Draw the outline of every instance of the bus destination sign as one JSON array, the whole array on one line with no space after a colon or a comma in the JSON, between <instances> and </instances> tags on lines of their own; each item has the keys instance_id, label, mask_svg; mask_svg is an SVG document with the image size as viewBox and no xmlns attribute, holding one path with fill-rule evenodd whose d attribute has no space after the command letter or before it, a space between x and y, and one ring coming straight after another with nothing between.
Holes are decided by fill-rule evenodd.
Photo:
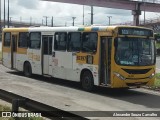
<instances>
[{"instance_id":1,"label":"bus destination sign","mask_svg":"<svg viewBox=\"0 0 160 120\"><path fill-rule=\"evenodd\" d=\"M146 36L153 37L153 32L154 31L145 29L131 28L119 28L119 35L131 35L142 36Z\"/></svg>"}]
</instances>

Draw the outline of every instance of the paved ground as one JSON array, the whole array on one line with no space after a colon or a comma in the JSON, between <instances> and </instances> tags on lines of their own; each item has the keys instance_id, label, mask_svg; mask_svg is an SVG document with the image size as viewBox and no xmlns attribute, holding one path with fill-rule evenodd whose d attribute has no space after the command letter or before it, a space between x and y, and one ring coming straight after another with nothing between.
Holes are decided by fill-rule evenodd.
<instances>
[{"instance_id":1,"label":"paved ground","mask_svg":"<svg viewBox=\"0 0 160 120\"><path fill-rule=\"evenodd\" d=\"M0 40L0 51L2 51L2 42Z\"/></svg>"},{"instance_id":2,"label":"paved ground","mask_svg":"<svg viewBox=\"0 0 160 120\"><path fill-rule=\"evenodd\" d=\"M156 58L156 72L159 73L160 73L160 56Z\"/></svg>"},{"instance_id":3,"label":"paved ground","mask_svg":"<svg viewBox=\"0 0 160 120\"><path fill-rule=\"evenodd\" d=\"M151 111L156 110L160 111L160 93L140 88L140 89L129 90L127 91L113 90L105 88L96 88L96 89L93 93L89 93L82 90L81 89L80 85L74 82L70 82L58 79L50 79L45 77L39 76L33 76L33 78L32 79L24 77L23 74L18 72L12 71L0 65L0 89L3 89L32 99L67 111ZM143 120L144 118L130 118L132 120L139 120L139 119ZM152 118L146 118L144 119L149 120ZM100 119L107 119L105 118L97 118ZM153 118L158 120L160 119L158 118ZM113 118L109 118L111 119L113 120Z\"/></svg>"}]
</instances>

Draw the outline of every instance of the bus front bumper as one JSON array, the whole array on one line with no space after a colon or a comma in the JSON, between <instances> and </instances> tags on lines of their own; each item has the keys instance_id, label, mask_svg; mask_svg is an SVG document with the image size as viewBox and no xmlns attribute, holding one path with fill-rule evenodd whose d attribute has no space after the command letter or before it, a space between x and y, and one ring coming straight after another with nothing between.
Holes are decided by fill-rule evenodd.
<instances>
[{"instance_id":1,"label":"bus front bumper","mask_svg":"<svg viewBox=\"0 0 160 120\"><path fill-rule=\"evenodd\" d=\"M123 77L124 76L114 75L112 85L111 84L112 88L116 88L129 87L133 87L148 86L153 86L154 85L155 77L154 75L150 77L140 78L129 78L131 79L127 78Z\"/></svg>"}]
</instances>

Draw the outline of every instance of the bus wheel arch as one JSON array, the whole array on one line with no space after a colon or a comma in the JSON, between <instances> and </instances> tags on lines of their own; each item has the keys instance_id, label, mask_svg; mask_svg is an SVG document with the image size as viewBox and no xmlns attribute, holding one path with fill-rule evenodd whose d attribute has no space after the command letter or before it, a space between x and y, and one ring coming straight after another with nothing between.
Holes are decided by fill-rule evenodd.
<instances>
[{"instance_id":1,"label":"bus wheel arch","mask_svg":"<svg viewBox=\"0 0 160 120\"><path fill-rule=\"evenodd\" d=\"M27 77L31 77L32 75L32 69L31 65L29 61L25 61L23 67L23 71L25 76Z\"/></svg>"},{"instance_id":2,"label":"bus wheel arch","mask_svg":"<svg viewBox=\"0 0 160 120\"><path fill-rule=\"evenodd\" d=\"M80 80L82 87L85 91L92 91L94 88L94 80L92 72L88 69L83 69L81 72L80 76Z\"/></svg>"}]
</instances>

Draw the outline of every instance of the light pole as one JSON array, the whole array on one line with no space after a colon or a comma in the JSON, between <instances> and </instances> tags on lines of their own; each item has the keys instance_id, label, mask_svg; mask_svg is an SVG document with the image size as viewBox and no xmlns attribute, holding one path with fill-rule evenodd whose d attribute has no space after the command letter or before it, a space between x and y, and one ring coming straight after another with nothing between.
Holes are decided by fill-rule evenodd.
<instances>
[{"instance_id":1,"label":"light pole","mask_svg":"<svg viewBox=\"0 0 160 120\"><path fill-rule=\"evenodd\" d=\"M50 17L46 16L42 16L45 17L46 21L46 27L47 25L47 19Z\"/></svg>"},{"instance_id":2,"label":"light pole","mask_svg":"<svg viewBox=\"0 0 160 120\"><path fill-rule=\"evenodd\" d=\"M22 23L22 17L20 15L20 23Z\"/></svg>"},{"instance_id":3,"label":"light pole","mask_svg":"<svg viewBox=\"0 0 160 120\"><path fill-rule=\"evenodd\" d=\"M30 17L30 27L32 24L32 17Z\"/></svg>"},{"instance_id":4,"label":"light pole","mask_svg":"<svg viewBox=\"0 0 160 120\"><path fill-rule=\"evenodd\" d=\"M94 16L93 10L93 6L91 6L91 13L87 13L90 14L91 14L91 25L93 25L93 14Z\"/></svg>"},{"instance_id":5,"label":"light pole","mask_svg":"<svg viewBox=\"0 0 160 120\"><path fill-rule=\"evenodd\" d=\"M42 20L42 27L43 25L43 18Z\"/></svg>"},{"instance_id":6,"label":"light pole","mask_svg":"<svg viewBox=\"0 0 160 120\"><path fill-rule=\"evenodd\" d=\"M65 28L67 26L67 22L65 22Z\"/></svg>"},{"instance_id":7,"label":"light pole","mask_svg":"<svg viewBox=\"0 0 160 120\"><path fill-rule=\"evenodd\" d=\"M91 6L91 25L93 25L93 14L94 16L93 11L93 6Z\"/></svg>"},{"instance_id":8,"label":"light pole","mask_svg":"<svg viewBox=\"0 0 160 120\"><path fill-rule=\"evenodd\" d=\"M72 24L74 27L74 21L76 18L77 17L72 17L73 21L73 24Z\"/></svg>"},{"instance_id":9,"label":"light pole","mask_svg":"<svg viewBox=\"0 0 160 120\"><path fill-rule=\"evenodd\" d=\"M110 19L113 17L111 16L107 16L109 20L109 27L110 25Z\"/></svg>"},{"instance_id":10,"label":"light pole","mask_svg":"<svg viewBox=\"0 0 160 120\"><path fill-rule=\"evenodd\" d=\"M5 0L4 1L4 29L5 27Z\"/></svg>"},{"instance_id":11,"label":"light pole","mask_svg":"<svg viewBox=\"0 0 160 120\"><path fill-rule=\"evenodd\" d=\"M83 6L83 26L84 24L84 4Z\"/></svg>"},{"instance_id":12,"label":"light pole","mask_svg":"<svg viewBox=\"0 0 160 120\"><path fill-rule=\"evenodd\" d=\"M54 25L53 20L54 20L53 15L51 21L51 25L53 28L53 23Z\"/></svg>"},{"instance_id":13,"label":"light pole","mask_svg":"<svg viewBox=\"0 0 160 120\"><path fill-rule=\"evenodd\" d=\"M0 32L1 34L2 26L1 23L2 25L1 16L1 0L0 1Z\"/></svg>"},{"instance_id":14,"label":"light pole","mask_svg":"<svg viewBox=\"0 0 160 120\"><path fill-rule=\"evenodd\" d=\"M8 1L8 29L10 25L9 20L9 0Z\"/></svg>"},{"instance_id":15,"label":"light pole","mask_svg":"<svg viewBox=\"0 0 160 120\"><path fill-rule=\"evenodd\" d=\"M144 26L145 24L145 9L146 5L145 0L142 0L142 1L144 5Z\"/></svg>"},{"instance_id":16,"label":"light pole","mask_svg":"<svg viewBox=\"0 0 160 120\"><path fill-rule=\"evenodd\" d=\"M12 26L12 17L8 17L10 18L10 26Z\"/></svg>"}]
</instances>

